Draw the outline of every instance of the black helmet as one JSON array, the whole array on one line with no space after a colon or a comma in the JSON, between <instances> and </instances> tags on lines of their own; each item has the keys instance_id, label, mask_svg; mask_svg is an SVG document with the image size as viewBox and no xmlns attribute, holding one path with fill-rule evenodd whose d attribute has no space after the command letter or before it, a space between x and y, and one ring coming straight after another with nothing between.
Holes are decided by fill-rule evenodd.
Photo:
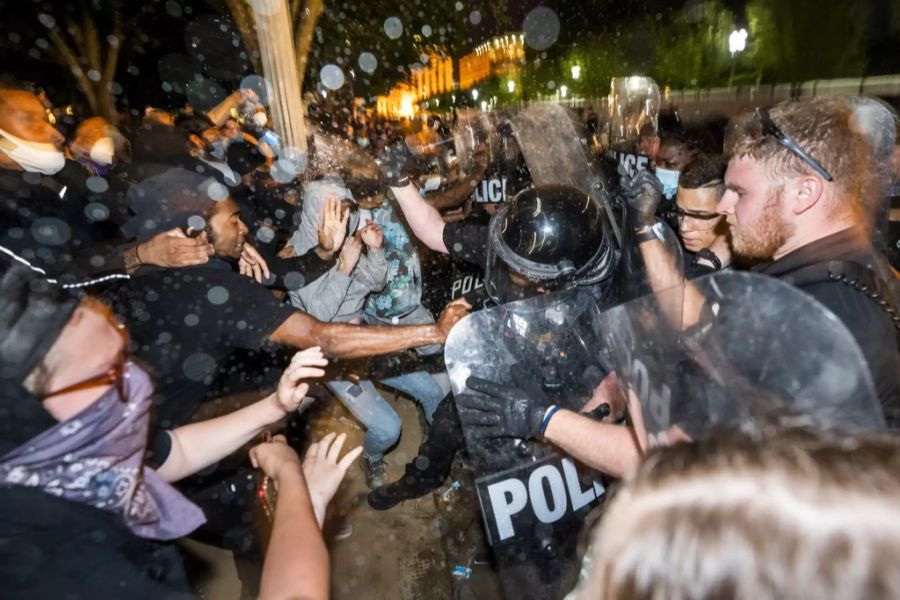
<instances>
[{"instance_id":1,"label":"black helmet","mask_svg":"<svg viewBox=\"0 0 900 600\"><path fill-rule=\"evenodd\" d=\"M574 188L561 185L546 185L523 190L492 218L490 229L488 267L486 278L487 291L496 302L503 303L523 296L522 287L543 287L558 288L570 284L593 284L605 278L612 272L615 255L607 234L607 221L602 207L596 199Z\"/></svg>"}]
</instances>

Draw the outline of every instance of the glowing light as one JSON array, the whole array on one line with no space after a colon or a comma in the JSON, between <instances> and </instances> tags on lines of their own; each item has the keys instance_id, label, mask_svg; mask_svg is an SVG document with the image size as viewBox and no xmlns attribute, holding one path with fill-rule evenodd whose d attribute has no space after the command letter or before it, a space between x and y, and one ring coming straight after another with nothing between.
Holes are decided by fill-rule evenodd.
<instances>
[{"instance_id":1,"label":"glowing light","mask_svg":"<svg viewBox=\"0 0 900 600\"><path fill-rule=\"evenodd\" d=\"M567 95L568 89L566 85L561 85L559 89L561 95L564 99Z\"/></svg>"},{"instance_id":2,"label":"glowing light","mask_svg":"<svg viewBox=\"0 0 900 600\"><path fill-rule=\"evenodd\" d=\"M471 93L473 100L475 100L477 101L479 94L478 90L477 89L473 89Z\"/></svg>"},{"instance_id":3,"label":"glowing light","mask_svg":"<svg viewBox=\"0 0 900 600\"><path fill-rule=\"evenodd\" d=\"M729 50L732 55L745 50L748 36L747 30L742 28L743 29L732 31L729 37Z\"/></svg>"},{"instance_id":4,"label":"glowing light","mask_svg":"<svg viewBox=\"0 0 900 600\"><path fill-rule=\"evenodd\" d=\"M573 65L571 68L571 75L574 80L578 80L580 77L581 71L581 67L578 65Z\"/></svg>"},{"instance_id":5,"label":"glowing light","mask_svg":"<svg viewBox=\"0 0 900 600\"><path fill-rule=\"evenodd\" d=\"M509 93L513 93L515 92L515 88L516 86L514 81L510 79L507 83L507 88Z\"/></svg>"}]
</instances>

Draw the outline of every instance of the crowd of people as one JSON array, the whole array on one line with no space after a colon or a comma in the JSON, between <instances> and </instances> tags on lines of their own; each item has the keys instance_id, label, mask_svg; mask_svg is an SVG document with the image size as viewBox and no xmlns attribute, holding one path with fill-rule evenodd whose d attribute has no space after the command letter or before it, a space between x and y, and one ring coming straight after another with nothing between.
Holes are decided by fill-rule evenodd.
<instances>
[{"instance_id":1,"label":"crowd of people","mask_svg":"<svg viewBox=\"0 0 900 600\"><path fill-rule=\"evenodd\" d=\"M838 98L791 101L738 114L726 128L692 129L673 112L623 146L588 152L598 118L589 111L573 122L583 138L585 169L606 176L603 196L564 184L537 181L529 143L509 113L486 120L431 117L413 132L362 116L341 127L316 106L307 113L312 151L307 169L286 180L276 169L284 149L265 107L251 90L241 89L207 112L149 107L132 129L90 116L64 134L50 122L50 101L24 86L0 88L0 386L0 444L0 568L11 597L189 597L192 583L172 541L192 535L233 551L247 596L328 598L329 560L322 531L327 507L351 464L359 458L374 510L386 510L442 487L467 440L532 440L622 483L603 509L575 596L587 598L887 598L900 596L898 510L900 506L900 370L897 274L887 261L889 200L900 181L897 116L874 100ZM638 386L597 347L597 376L579 403L561 402L548 374L514 371L512 384L471 376L455 395L441 355L449 334L469 312L573 288L589 289L602 309L626 301L621 273L632 249L649 295L680 284L684 295L672 331L695 331L717 309L691 283L709 275L746 271L787 282L821 303L857 343L877 400L874 431L845 431L841 412L800 432L768 423L748 434L668 430L663 447L642 435ZM312 398L340 401L366 431L363 446L344 452L345 436L258 439L302 417ZM427 429L420 449L398 481L388 482L384 461L400 439L403 422L383 394L386 387L405 394L421 407ZM277 489L268 541L261 541L245 517L267 481ZM200 419L206 408L249 392L258 399L212 419ZM649 168L628 174L610 157L629 151L649 158ZM666 223L676 232L683 268L663 239ZM222 502L223 484L236 492Z\"/></svg>"}]
</instances>

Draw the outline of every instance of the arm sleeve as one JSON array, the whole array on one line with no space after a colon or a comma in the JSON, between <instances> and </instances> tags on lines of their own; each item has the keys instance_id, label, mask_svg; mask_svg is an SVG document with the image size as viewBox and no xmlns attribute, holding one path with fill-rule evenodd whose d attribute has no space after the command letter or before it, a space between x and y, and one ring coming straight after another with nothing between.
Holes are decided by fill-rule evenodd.
<instances>
[{"instance_id":1,"label":"arm sleeve","mask_svg":"<svg viewBox=\"0 0 900 600\"><path fill-rule=\"evenodd\" d=\"M383 289L386 283L387 275L387 262L384 253L381 249L375 250L369 249L367 254L361 257L360 261L353 273L353 278L364 285L372 292L377 292Z\"/></svg>"},{"instance_id":2,"label":"arm sleeve","mask_svg":"<svg viewBox=\"0 0 900 600\"><path fill-rule=\"evenodd\" d=\"M322 322L330 322L337 314L347 294L352 278L334 269L308 286L290 294L292 304Z\"/></svg>"},{"instance_id":3,"label":"arm sleeve","mask_svg":"<svg viewBox=\"0 0 900 600\"><path fill-rule=\"evenodd\" d=\"M455 261L469 263L484 269L487 261L488 226L462 222L460 223L450 223L445 226L443 234L443 240L451 258Z\"/></svg>"},{"instance_id":4,"label":"arm sleeve","mask_svg":"<svg viewBox=\"0 0 900 600\"><path fill-rule=\"evenodd\" d=\"M227 279L227 287L234 303L225 305L226 311L219 320L222 335L232 339L237 347L253 350L259 350L271 334L280 327L283 322L296 312L294 308L278 300L270 290L250 278L242 276L232 276Z\"/></svg>"}]
</instances>

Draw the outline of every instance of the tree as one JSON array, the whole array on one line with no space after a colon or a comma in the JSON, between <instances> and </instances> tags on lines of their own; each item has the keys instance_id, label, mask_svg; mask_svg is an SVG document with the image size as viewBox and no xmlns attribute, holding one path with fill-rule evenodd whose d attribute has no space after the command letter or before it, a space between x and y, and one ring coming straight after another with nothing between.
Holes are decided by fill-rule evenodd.
<instances>
[{"instance_id":1,"label":"tree","mask_svg":"<svg viewBox=\"0 0 900 600\"><path fill-rule=\"evenodd\" d=\"M121 4L117 2L106 3L103 10L96 1L92 10L82 3L76 13L70 5L58 10L58 14L40 13L37 18L46 30L52 44L51 54L69 69L85 99L92 114L102 116L115 123L119 118L113 95L121 92L121 87L115 81L116 72L124 30Z\"/></svg>"}]
</instances>

